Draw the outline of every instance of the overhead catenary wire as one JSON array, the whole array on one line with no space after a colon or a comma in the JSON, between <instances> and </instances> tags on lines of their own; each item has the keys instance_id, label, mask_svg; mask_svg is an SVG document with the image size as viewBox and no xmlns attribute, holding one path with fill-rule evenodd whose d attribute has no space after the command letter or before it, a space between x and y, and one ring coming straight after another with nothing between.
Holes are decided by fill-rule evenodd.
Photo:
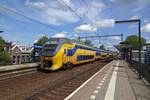
<instances>
[{"instance_id":1,"label":"overhead catenary wire","mask_svg":"<svg viewBox=\"0 0 150 100\"><path fill-rule=\"evenodd\" d=\"M86 1L84 0L82 0L86 7L89 11L92 15L92 13L91 10L90 10ZM79 1L80 1L81 0L79 0Z\"/></svg>"},{"instance_id":2,"label":"overhead catenary wire","mask_svg":"<svg viewBox=\"0 0 150 100\"><path fill-rule=\"evenodd\" d=\"M62 3L71 11L82 21L83 21L84 24L89 24L86 22L85 21L74 9L65 2L63 1L65 0L60 0L62 1L61 2L60 1L58 0L60 3L63 2Z\"/></svg>"},{"instance_id":3,"label":"overhead catenary wire","mask_svg":"<svg viewBox=\"0 0 150 100\"><path fill-rule=\"evenodd\" d=\"M43 23L37 20L27 16L21 13L11 9L4 6L0 6L0 8L4 9L11 12L16 14L17 15L21 16L33 22L35 22L47 27L50 28L50 25L46 24ZM50 29L54 31L56 30L52 29ZM54 28L53 26L52 28ZM57 28L57 30L58 30L58 29Z\"/></svg>"},{"instance_id":4,"label":"overhead catenary wire","mask_svg":"<svg viewBox=\"0 0 150 100\"><path fill-rule=\"evenodd\" d=\"M83 6L84 8L87 9L87 12L89 14L90 18L93 13L91 11L88 6L87 3L84 1L84 2L81 2L81 0L78 0L80 4L80 6ZM88 18L88 17L86 16L89 20L91 24L92 22L91 19ZM84 4L84 7L83 4ZM85 3L84 2L85 2ZM85 4L86 3L86 4ZM90 14L91 13L91 14Z\"/></svg>"}]
</instances>

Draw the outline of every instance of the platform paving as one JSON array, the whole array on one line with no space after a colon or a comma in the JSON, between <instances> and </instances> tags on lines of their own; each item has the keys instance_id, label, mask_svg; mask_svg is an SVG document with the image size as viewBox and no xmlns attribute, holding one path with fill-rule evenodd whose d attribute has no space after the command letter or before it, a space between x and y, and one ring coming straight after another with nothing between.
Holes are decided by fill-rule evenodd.
<instances>
[{"instance_id":1,"label":"platform paving","mask_svg":"<svg viewBox=\"0 0 150 100\"><path fill-rule=\"evenodd\" d=\"M0 74L2 72L14 70L26 68L30 68L38 66L40 63L40 62L36 63L32 63L22 64L14 65L0 66Z\"/></svg>"},{"instance_id":2,"label":"platform paving","mask_svg":"<svg viewBox=\"0 0 150 100\"><path fill-rule=\"evenodd\" d=\"M94 75L82 85L68 96L63 100L150 100L150 90L148 86L146 86L142 80L138 79L138 76L129 68L127 63L123 60L114 60L108 64Z\"/></svg>"}]
</instances>

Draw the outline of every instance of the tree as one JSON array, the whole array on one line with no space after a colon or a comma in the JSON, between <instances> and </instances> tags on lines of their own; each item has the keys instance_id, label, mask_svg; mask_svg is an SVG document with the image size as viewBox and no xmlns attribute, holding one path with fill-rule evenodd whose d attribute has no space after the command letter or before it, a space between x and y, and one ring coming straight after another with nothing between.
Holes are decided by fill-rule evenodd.
<instances>
[{"instance_id":1,"label":"tree","mask_svg":"<svg viewBox=\"0 0 150 100\"><path fill-rule=\"evenodd\" d=\"M4 41L2 37L0 37L0 66L3 65L12 64L11 58L8 52L9 51L4 51L3 47L4 49L5 39Z\"/></svg>"},{"instance_id":2,"label":"tree","mask_svg":"<svg viewBox=\"0 0 150 100\"><path fill-rule=\"evenodd\" d=\"M38 42L33 45L43 46L46 42L46 41L49 39L45 36L42 37L37 41Z\"/></svg>"},{"instance_id":3,"label":"tree","mask_svg":"<svg viewBox=\"0 0 150 100\"><path fill-rule=\"evenodd\" d=\"M85 40L84 44L90 46L94 47L93 46L93 45L91 41L92 40Z\"/></svg>"},{"instance_id":4,"label":"tree","mask_svg":"<svg viewBox=\"0 0 150 100\"><path fill-rule=\"evenodd\" d=\"M98 48L101 50L106 50L103 44Z\"/></svg>"},{"instance_id":5,"label":"tree","mask_svg":"<svg viewBox=\"0 0 150 100\"><path fill-rule=\"evenodd\" d=\"M12 64L12 61L10 56L7 51L0 51L0 66L5 65Z\"/></svg>"},{"instance_id":6,"label":"tree","mask_svg":"<svg viewBox=\"0 0 150 100\"><path fill-rule=\"evenodd\" d=\"M136 35L130 35L132 36L128 36L125 40L124 42L131 45L133 50L139 50L138 36ZM146 43L146 39L142 38L141 39L141 44L142 46ZM141 46L141 48L142 48L142 47Z\"/></svg>"},{"instance_id":7,"label":"tree","mask_svg":"<svg viewBox=\"0 0 150 100\"><path fill-rule=\"evenodd\" d=\"M0 51L4 50L3 49L3 45L4 47L5 39L4 41L2 37L0 37Z\"/></svg>"}]
</instances>

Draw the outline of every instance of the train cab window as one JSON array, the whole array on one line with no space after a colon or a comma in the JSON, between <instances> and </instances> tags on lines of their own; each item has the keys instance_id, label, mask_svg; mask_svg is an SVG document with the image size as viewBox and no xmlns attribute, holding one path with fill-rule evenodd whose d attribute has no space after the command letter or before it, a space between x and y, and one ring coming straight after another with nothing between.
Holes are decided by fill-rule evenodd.
<instances>
[{"instance_id":1,"label":"train cab window","mask_svg":"<svg viewBox=\"0 0 150 100\"><path fill-rule=\"evenodd\" d=\"M78 48L78 45L76 45L76 48Z\"/></svg>"}]
</instances>

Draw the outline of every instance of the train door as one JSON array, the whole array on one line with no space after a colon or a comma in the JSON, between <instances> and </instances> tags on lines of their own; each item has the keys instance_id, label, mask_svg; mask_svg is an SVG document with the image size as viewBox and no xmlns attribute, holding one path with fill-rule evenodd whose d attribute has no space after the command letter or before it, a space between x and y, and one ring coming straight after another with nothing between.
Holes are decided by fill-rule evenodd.
<instances>
[{"instance_id":1,"label":"train door","mask_svg":"<svg viewBox=\"0 0 150 100\"><path fill-rule=\"evenodd\" d=\"M65 47L64 50L63 63L65 63L66 65L67 61L67 49Z\"/></svg>"}]
</instances>

